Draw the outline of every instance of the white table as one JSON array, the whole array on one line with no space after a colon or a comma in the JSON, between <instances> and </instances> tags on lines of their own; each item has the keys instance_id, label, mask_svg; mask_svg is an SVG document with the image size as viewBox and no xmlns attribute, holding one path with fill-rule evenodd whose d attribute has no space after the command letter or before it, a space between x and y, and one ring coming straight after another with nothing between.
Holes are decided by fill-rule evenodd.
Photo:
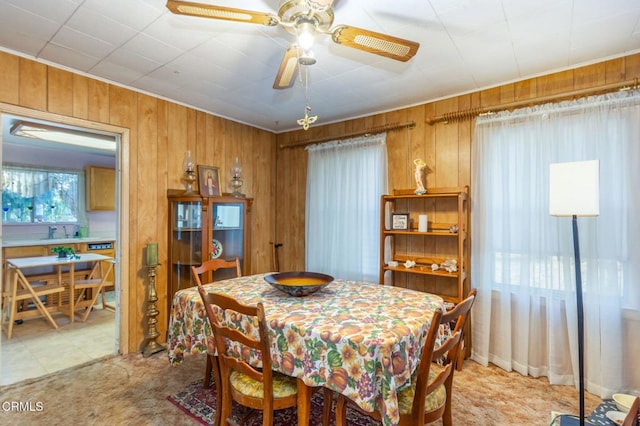
<instances>
[{"instance_id":1,"label":"white table","mask_svg":"<svg viewBox=\"0 0 640 426\"><path fill-rule=\"evenodd\" d=\"M61 259L56 256L42 256L6 259L7 269L5 273L4 287L2 295L3 299L2 326L8 319L8 324L6 328L7 337L11 338L13 324L16 319L41 315L55 328L59 328L51 316L51 312L67 312L70 322L74 322L75 310L75 264L92 263L94 272L101 262L111 260L111 257L94 253L78 254L75 259L67 258ZM23 271L27 269L47 266L54 266L57 273L57 282L40 286L33 286ZM45 306L39 298L52 294L61 293L68 290L69 296L69 303L64 305L60 302L63 298L59 297L57 306ZM36 310L17 312L17 301L31 299L35 305ZM63 275L66 271L69 276L67 289L63 284Z\"/></svg>"}]
</instances>

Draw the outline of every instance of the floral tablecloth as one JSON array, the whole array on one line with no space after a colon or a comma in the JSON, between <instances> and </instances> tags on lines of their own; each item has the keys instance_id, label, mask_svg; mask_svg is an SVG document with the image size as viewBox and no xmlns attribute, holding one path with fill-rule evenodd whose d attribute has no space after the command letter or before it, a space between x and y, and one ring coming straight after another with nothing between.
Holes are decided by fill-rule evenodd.
<instances>
[{"instance_id":1,"label":"floral tablecloth","mask_svg":"<svg viewBox=\"0 0 640 426\"><path fill-rule=\"evenodd\" d=\"M377 401L385 425L395 424L399 421L397 391L410 384L411 374L415 371L435 308L444 308L444 301L438 296L396 287L361 282L337 280L318 292L306 297L291 297L270 286L264 279L265 273L222 281L205 285L208 291L230 295L245 304L254 305L260 301L264 304L271 340L273 368L285 374L300 378L309 386L326 386L349 397L367 411L373 411ZM182 362L185 353L198 354L214 348L210 327L196 287L178 291L174 296L168 332L169 360L173 366Z\"/></svg>"}]
</instances>

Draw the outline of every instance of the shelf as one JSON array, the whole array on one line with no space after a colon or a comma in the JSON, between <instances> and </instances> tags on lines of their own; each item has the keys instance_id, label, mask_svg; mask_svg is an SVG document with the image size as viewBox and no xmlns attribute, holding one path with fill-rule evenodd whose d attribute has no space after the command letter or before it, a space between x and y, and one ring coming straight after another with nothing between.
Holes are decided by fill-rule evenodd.
<instances>
[{"instance_id":1,"label":"shelf","mask_svg":"<svg viewBox=\"0 0 640 426\"><path fill-rule=\"evenodd\" d=\"M382 232L388 235L400 235L423 236L446 236L459 237L459 232L454 233L446 231L434 231L422 232L407 230L392 230L384 229Z\"/></svg>"},{"instance_id":2,"label":"shelf","mask_svg":"<svg viewBox=\"0 0 640 426\"><path fill-rule=\"evenodd\" d=\"M385 195L384 198L389 199L429 198L446 197L456 197L461 196L466 199L468 191L468 187L449 187L445 188L427 188L427 193L423 194L415 194L414 190L410 189L398 189L394 190L394 195Z\"/></svg>"},{"instance_id":3,"label":"shelf","mask_svg":"<svg viewBox=\"0 0 640 426\"><path fill-rule=\"evenodd\" d=\"M172 265L182 267L188 267L190 268L192 266L200 266L200 262L184 262L177 260L173 260L171 261Z\"/></svg>"},{"instance_id":4,"label":"shelf","mask_svg":"<svg viewBox=\"0 0 640 426\"><path fill-rule=\"evenodd\" d=\"M443 295L441 295L441 296L445 302L447 302L455 304L459 303L459 301L457 298L449 296Z\"/></svg>"},{"instance_id":5,"label":"shelf","mask_svg":"<svg viewBox=\"0 0 640 426\"><path fill-rule=\"evenodd\" d=\"M433 292L442 296L445 300L456 303L462 301L468 290L467 270L469 263L469 241L467 233L469 220L468 187L428 188L426 194L415 194L413 189L395 189L392 195L385 195L381 197L380 213L380 283L404 285L422 291ZM392 213L403 213L409 216L409 229L389 229ZM455 259L457 263L457 272L451 272L441 269L435 271L430 268L432 264L440 265L448 259ZM417 227L418 219L421 214L429 215L428 232L419 232ZM390 259L398 262L398 266L391 267L384 261ZM409 259L417 264L410 268L405 268L404 264ZM416 277L421 276L425 279L412 279L406 277L412 275ZM426 279L426 276L445 279L441 282L437 279ZM451 228L457 232L450 232Z\"/></svg>"},{"instance_id":6,"label":"shelf","mask_svg":"<svg viewBox=\"0 0 640 426\"><path fill-rule=\"evenodd\" d=\"M394 267L386 266L383 269L386 271L390 271L408 273L413 274L428 275L441 277L452 278L456 278L456 279L460 277L460 272L448 272L443 270L439 270L433 271L430 266L424 265L416 265L410 268L406 268L403 266Z\"/></svg>"}]
</instances>

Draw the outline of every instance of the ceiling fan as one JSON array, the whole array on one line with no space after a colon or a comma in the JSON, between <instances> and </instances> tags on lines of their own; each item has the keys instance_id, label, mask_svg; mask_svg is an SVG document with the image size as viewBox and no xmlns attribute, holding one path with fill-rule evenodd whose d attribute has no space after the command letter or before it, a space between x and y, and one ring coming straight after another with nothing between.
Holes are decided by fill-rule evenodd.
<instances>
[{"instance_id":1,"label":"ceiling fan","mask_svg":"<svg viewBox=\"0 0 640 426\"><path fill-rule=\"evenodd\" d=\"M273 87L275 89L286 89L294 84L299 65L310 65L316 62L311 49L314 34L329 34L335 43L404 62L412 58L419 48L419 43L368 30L346 25L337 25L333 27L334 15L332 7L335 0L282 0L277 14L253 11L185 1L168 0L166 6L172 12L176 14L273 26L280 26L297 36L297 42L290 45L286 51L280 65Z\"/></svg>"}]
</instances>

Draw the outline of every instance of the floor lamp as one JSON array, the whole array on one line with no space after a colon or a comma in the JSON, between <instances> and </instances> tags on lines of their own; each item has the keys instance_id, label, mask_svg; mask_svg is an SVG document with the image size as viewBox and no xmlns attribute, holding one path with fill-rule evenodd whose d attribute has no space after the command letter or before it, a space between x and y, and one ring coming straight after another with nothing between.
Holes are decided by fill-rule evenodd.
<instances>
[{"instance_id":1,"label":"floor lamp","mask_svg":"<svg viewBox=\"0 0 640 426\"><path fill-rule=\"evenodd\" d=\"M578 216L597 216L599 212L599 160L564 163L550 164L549 195L549 207L551 216L572 216L575 264L578 336L579 387L580 397L580 416L579 421L581 426L585 425L584 390L584 324L583 299L577 219ZM561 425L565 424L561 419Z\"/></svg>"}]
</instances>

